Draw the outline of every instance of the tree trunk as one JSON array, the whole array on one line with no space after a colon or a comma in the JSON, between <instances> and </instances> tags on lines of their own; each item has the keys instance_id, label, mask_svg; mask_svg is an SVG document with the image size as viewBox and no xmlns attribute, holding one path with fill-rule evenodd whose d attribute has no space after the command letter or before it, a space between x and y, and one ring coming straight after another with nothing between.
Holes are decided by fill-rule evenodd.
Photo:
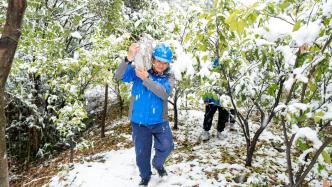
<instances>
[{"instance_id":1,"label":"tree trunk","mask_svg":"<svg viewBox=\"0 0 332 187\"><path fill-rule=\"evenodd\" d=\"M5 107L4 98L5 84L8 77L10 71L17 46L17 43L21 35L20 29L23 18L24 12L26 8L26 0L8 0L8 5L6 18L6 22L4 26L4 30L1 36L0 41L0 187L9 187L8 172L8 168L6 148L6 141L5 137L6 121L4 107Z\"/></svg>"},{"instance_id":2,"label":"tree trunk","mask_svg":"<svg viewBox=\"0 0 332 187\"><path fill-rule=\"evenodd\" d=\"M286 152L287 166L287 170L289 182L289 186L293 186L294 184L294 176L292 164L291 157L291 143L288 139L286 124L286 121L284 117L282 117L281 121L281 125L283 129L284 140L286 147Z\"/></svg>"},{"instance_id":3,"label":"tree trunk","mask_svg":"<svg viewBox=\"0 0 332 187\"><path fill-rule=\"evenodd\" d=\"M70 149L70 163L73 163L74 155L74 149L72 146Z\"/></svg>"},{"instance_id":4,"label":"tree trunk","mask_svg":"<svg viewBox=\"0 0 332 187\"><path fill-rule=\"evenodd\" d=\"M116 81L116 92L118 101L120 106L119 105L120 109L120 117L122 117L123 113L124 104L123 100L121 96L120 83L119 81Z\"/></svg>"},{"instance_id":5,"label":"tree trunk","mask_svg":"<svg viewBox=\"0 0 332 187\"><path fill-rule=\"evenodd\" d=\"M6 121L4 107L5 106L4 99L4 89L1 89L0 92L0 186L3 187L9 187L8 174L7 154L6 151L6 141L5 137Z\"/></svg>"},{"instance_id":6,"label":"tree trunk","mask_svg":"<svg viewBox=\"0 0 332 187\"><path fill-rule=\"evenodd\" d=\"M104 105L104 109L102 118L101 127L101 138L104 138L105 136L105 124L107 112L108 98L108 84L106 84L105 87L105 94Z\"/></svg>"},{"instance_id":7,"label":"tree trunk","mask_svg":"<svg viewBox=\"0 0 332 187\"><path fill-rule=\"evenodd\" d=\"M256 145L259 139L259 137L264 130L265 129L264 127L260 127L256 132L253 138L253 139L250 144L249 149L247 149L247 155L246 162L245 166L251 166L252 164L252 159L255 151Z\"/></svg>"},{"instance_id":8,"label":"tree trunk","mask_svg":"<svg viewBox=\"0 0 332 187\"><path fill-rule=\"evenodd\" d=\"M178 113L177 104L175 101L174 106L174 124L173 128L176 129L178 129Z\"/></svg>"},{"instance_id":9,"label":"tree trunk","mask_svg":"<svg viewBox=\"0 0 332 187\"><path fill-rule=\"evenodd\" d=\"M176 90L174 98L174 105L173 103L174 111L174 124L173 129L178 129L178 108L177 104L178 96L178 90Z\"/></svg>"}]
</instances>

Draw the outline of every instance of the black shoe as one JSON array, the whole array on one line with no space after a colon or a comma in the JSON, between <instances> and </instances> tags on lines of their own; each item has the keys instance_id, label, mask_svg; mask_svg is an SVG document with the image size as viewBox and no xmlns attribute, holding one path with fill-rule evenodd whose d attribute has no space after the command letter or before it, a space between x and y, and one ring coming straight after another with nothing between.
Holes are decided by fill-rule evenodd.
<instances>
[{"instance_id":1,"label":"black shoe","mask_svg":"<svg viewBox=\"0 0 332 187\"><path fill-rule=\"evenodd\" d=\"M164 170L164 166L162 169L157 169L158 174L160 177L164 177L168 175L165 169Z\"/></svg>"},{"instance_id":2,"label":"black shoe","mask_svg":"<svg viewBox=\"0 0 332 187\"><path fill-rule=\"evenodd\" d=\"M157 170L159 177L161 177L161 178L168 175L164 167L163 167L160 169L158 169L155 165L155 158L153 158L152 163L153 168Z\"/></svg>"},{"instance_id":3,"label":"black shoe","mask_svg":"<svg viewBox=\"0 0 332 187\"><path fill-rule=\"evenodd\" d=\"M141 182L140 180L139 186L148 186L149 180L151 179L141 179Z\"/></svg>"}]
</instances>

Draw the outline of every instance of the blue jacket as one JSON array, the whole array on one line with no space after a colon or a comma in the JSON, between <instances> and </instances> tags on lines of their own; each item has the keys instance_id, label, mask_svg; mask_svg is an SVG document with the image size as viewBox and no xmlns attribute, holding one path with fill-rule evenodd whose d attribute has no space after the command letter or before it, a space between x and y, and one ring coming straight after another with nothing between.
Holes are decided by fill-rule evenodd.
<instances>
[{"instance_id":1,"label":"blue jacket","mask_svg":"<svg viewBox=\"0 0 332 187\"><path fill-rule=\"evenodd\" d=\"M168 121L168 98L171 94L172 89L174 84L174 76L168 74L160 75L155 74L152 70L148 71L150 77L143 81L138 77L136 75L134 67L132 65L125 62L122 62L119 66L115 74L116 78L120 79L125 82L133 82L131 94L131 103L129 109L129 119L133 122L137 124L149 126L159 124L163 122Z\"/></svg>"},{"instance_id":2,"label":"blue jacket","mask_svg":"<svg viewBox=\"0 0 332 187\"><path fill-rule=\"evenodd\" d=\"M204 104L205 103L207 103L220 106L219 94L217 94L217 91L206 91L203 95Z\"/></svg>"},{"instance_id":3,"label":"blue jacket","mask_svg":"<svg viewBox=\"0 0 332 187\"><path fill-rule=\"evenodd\" d=\"M205 96L204 99L204 103L207 103L220 106L220 102L219 99L209 98L211 97Z\"/></svg>"}]
</instances>

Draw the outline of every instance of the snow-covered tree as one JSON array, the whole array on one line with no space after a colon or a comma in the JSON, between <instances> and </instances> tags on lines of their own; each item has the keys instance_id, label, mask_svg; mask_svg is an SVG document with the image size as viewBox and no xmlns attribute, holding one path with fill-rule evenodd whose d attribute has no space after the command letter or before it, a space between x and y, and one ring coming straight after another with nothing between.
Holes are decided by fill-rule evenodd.
<instances>
[{"instance_id":1,"label":"snow-covered tree","mask_svg":"<svg viewBox=\"0 0 332 187\"><path fill-rule=\"evenodd\" d=\"M221 67L219 81L214 81L213 85L222 87L230 97L232 105L237 111L237 120L241 127L247 143L247 151L246 166L251 165L255 149L260 136L267 127L272 124L279 124L284 127L284 133L289 132L295 126L305 127L309 125L313 129L315 129L324 142L321 147L317 148L316 156L320 155L322 151L331 141L326 129L330 129L329 109L330 59L331 50L330 45L331 39L330 10L327 2L318 3L313 1L308 1L304 3L284 1L278 3L270 2L260 4L256 3L245 7L235 8L230 1L215 1L215 5L208 11L201 11L200 19L195 20L196 30L191 31L188 37L198 51L206 51L211 53L204 58L211 62L211 57L220 57ZM302 183L306 174L316 162L317 158L313 157L311 164L304 171L304 167L300 167L296 179L292 178L291 155L290 148L297 133L293 132L290 141L286 133L285 137L289 166L290 184ZM251 124L256 115L260 116L258 128L252 128ZM288 30L281 31L281 23L288 24ZM325 160L329 162L328 153L323 153ZM254 136L250 135L254 130ZM302 154L308 155L308 151ZM212 72L207 74L211 76Z\"/></svg>"}]
</instances>

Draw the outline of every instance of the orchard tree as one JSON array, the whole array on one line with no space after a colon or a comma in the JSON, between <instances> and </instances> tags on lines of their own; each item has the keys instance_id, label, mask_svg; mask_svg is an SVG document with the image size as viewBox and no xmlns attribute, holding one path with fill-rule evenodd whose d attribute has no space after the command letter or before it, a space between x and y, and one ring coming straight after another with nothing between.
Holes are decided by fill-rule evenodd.
<instances>
[{"instance_id":1,"label":"orchard tree","mask_svg":"<svg viewBox=\"0 0 332 187\"><path fill-rule=\"evenodd\" d=\"M197 76L195 76L195 72L199 70L196 60L189 50L190 43L185 43L185 38L190 30L192 20L195 19L195 12L192 14L185 14L188 12L193 12L192 9L196 7L188 6L187 8L173 7L171 9L167 14L166 18L167 22L166 28L168 28L168 32L172 33L168 41L173 48L174 54L174 60L171 66L172 71L174 74L176 80L173 93L172 100L168 100L173 106L174 125L173 128L178 130L178 113L181 106L178 102L183 97L182 106L188 107L187 103L192 101L188 101L186 95L190 93L194 93L196 91L191 89L197 88L194 84L197 80Z\"/></svg>"},{"instance_id":2,"label":"orchard tree","mask_svg":"<svg viewBox=\"0 0 332 187\"><path fill-rule=\"evenodd\" d=\"M7 93L9 97L7 116L11 119L7 129L8 137L12 145L9 149L12 156L20 161L29 161L37 156L41 157L46 156L53 152L53 146L60 146L58 143L61 134L54 125L56 120L59 124L58 116L66 117L61 112L63 108L73 107L78 110L83 110L81 103L71 103L66 107L67 103L76 95L74 87L70 86L70 82L63 84L56 84L57 79L66 80L66 78L61 79L60 76L68 76L75 75L69 73L63 64L71 62L69 58L73 55L75 50L90 43L87 39L88 35L91 31L97 17L91 15L85 6L77 7L77 3L73 2L53 1L40 2L34 1L30 1L26 13L26 23L22 29L22 42L18 47L17 60L13 67L12 75L9 77ZM82 117L81 112L77 112L74 116L78 116ZM27 143L28 147L23 149L22 145L26 145ZM65 92L60 89L65 87ZM22 118L14 117L16 116L23 116ZM16 136L21 132L22 136Z\"/></svg>"},{"instance_id":3,"label":"orchard tree","mask_svg":"<svg viewBox=\"0 0 332 187\"><path fill-rule=\"evenodd\" d=\"M26 12L27 21L22 30L22 43L18 46L17 60L12 69L12 73L7 82L7 95L9 100L6 114L10 120L7 130L8 136L11 142L9 149L12 156L24 161L29 161L34 158L50 156L55 149L60 150L68 146L67 141L67 135L74 136L80 129L84 129L87 116L84 93L87 88L94 83L94 78L104 66L105 62L97 64L93 58L87 52L88 58L78 58L95 44L91 39L96 31L105 21L102 16L107 16L97 14L98 2L89 3L85 1L64 1L52 0L44 2L31 1ZM117 3L113 6L103 7L115 10L111 13L121 12ZM16 136L20 132L25 135ZM29 145L27 149L21 146Z\"/></svg>"},{"instance_id":4,"label":"orchard tree","mask_svg":"<svg viewBox=\"0 0 332 187\"><path fill-rule=\"evenodd\" d=\"M282 54L283 60L281 65L282 73L286 80L284 86L284 96L281 104L275 112L278 112L277 121L282 127L286 149L288 180L290 186L298 186L312 179L307 177L309 173L313 173L317 177L326 177L321 171L326 170L326 165L331 163L330 154L324 149L331 145L332 140L331 133L331 110L332 112L331 97L331 52L332 30L331 21L332 17L331 2L325 1L320 2L312 1L307 1L300 3L291 3L287 1L283 1L279 3L268 3L263 13L268 16L285 22L291 26L291 31L283 37L279 38L280 42L276 42L277 48ZM293 167L294 163L297 167Z\"/></svg>"},{"instance_id":5,"label":"orchard tree","mask_svg":"<svg viewBox=\"0 0 332 187\"><path fill-rule=\"evenodd\" d=\"M237 112L237 121L241 127L246 140L247 150L246 166L251 165L255 149L260 136L269 124L280 124L284 127L284 133L290 132L291 124L283 124L290 120L299 119L303 121L295 123L304 127L310 121L320 121L319 136L324 140L320 147L307 146L303 148L303 140L297 140L296 145L302 145L302 149L299 153L303 152L302 157L310 158L308 152L312 153L317 150L310 163L303 164L297 172L297 177L293 181L291 161L292 163L290 148L295 137L300 136L302 130L293 132L291 140L285 135L288 144L287 159L290 178L290 184L301 184L321 153L328 163L330 159L324 151L324 147L328 146L331 140L328 134L330 128L329 111L330 75L329 70L331 33L330 24L330 13L325 2L318 4L314 2L309 2L301 4L284 1L280 3L256 4L241 9L221 8L225 12L217 12L221 9L211 9L208 13L202 12L201 17L194 24L199 27L191 33L188 38L198 50L213 52L213 56L220 57L221 65L220 73L224 80L220 81L219 86L226 85L226 92L230 96L232 105ZM293 28L287 33L273 33L269 27L271 18L287 22ZM317 31L313 38L311 33L306 33L311 41L309 45L304 42L298 42L299 33L309 30L309 26ZM299 105L295 103L311 102L306 98L311 98L313 103L317 103L315 96L320 97L322 102L315 107L311 105ZM252 128L251 122L258 114L260 118L258 128ZM215 7L228 5L227 3L215 1ZM316 71L319 78L313 85L313 75ZM320 86L323 91L324 98L317 94ZM294 107L300 112L300 116L294 115ZM280 117L280 113L284 114L288 111L293 111L284 117ZM325 26L318 30L317 23ZM289 19L283 17L288 10ZM322 161L318 171L324 169ZM304 30L299 29L301 25L305 25ZM306 15L302 18L295 16ZM273 40L270 36L277 36ZM250 134L254 131L253 138ZM192 33L196 36L191 38ZM311 89L312 95L308 94ZM297 11L293 12L295 6ZM315 129L315 125L310 127ZM306 143L308 138L304 138ZM308 166L305 170L304 165Z\"/></svg>"},{"instance_id":6,"label":"orchard tree","mask_svg":"<svg viewBox=\"0 0 332 187\"><path fill-rule=\"evenodd\" d=\"M104 33L100 29L96 29L95 34L92 39L94 44L90 50L79 50L79 59L85 62L94 64L89 67L84 67L86 68L84 72L80 77L84 77L88 78L90 87L101 85L105 85L105 91L104 110L102 118L101 127L101 137L105 136L104 132L107 109L108 97L107 97L109 90L116 95L117 100L120 110L120 116L122 116L124 105L125 100L127 100L129 96L128 93L128 87L124 84L120 84L119 81L115 80L113 75L118 65L123 59L126 54L128 43L129 45L130 34L125 32L122 36L118 35L110 35L106 37Z\"/></svg>"},{"instance_id":7,"label":"orchard tree","mask_svg":"<svg viewBox=\"0 0 332 187\"><path fill-rule=\"evenodd\" d=\"M289 180L289 184L297 186L303 183L306 176L318 160L318 168L312 171L316 176L320 176L320 171L325 169L324 163L330 163L330 156L322 150L332 142L329 133L331 120L329 116L330 112L330 73L329 64L331 57L330 45L331 39L331 28L330 24L331 13L327 13L326 3L322 2L318 4L312 1L300 4L284 1L280 3L269 3L254 7L245 11L235 10L226 21L233 31L246 33L237 51L230 51L226 58L232 63L225 63L234 66L241 58L238 78L233 81L228 78L228 90L231 96L234 108L246 111L238 112L238 120L242 127L247 141L247 154L246 165L251 165L252 159L259 137L269 124L280 124L283 128L283 132L285 141ZM250 135L249 120L258 114L260 118L260 124L251 141ZM276 19L287 23L289 29L282 33L273 33L277 30L280 31L281 25L272 21ZM294 178L292 162L296 162L299 166ZM223 72L225 78L229 77L226 67ZM277 29L271 28L271 22L278 25ZM296 159L292 159L292 155L302 154ZM247 30L246 25L253 25ZM321 154L325 159L318 159ZM258 112L253 112L254 107ZM295 144L295 148L291 149Z\"/></svg>"}]
</instances>

